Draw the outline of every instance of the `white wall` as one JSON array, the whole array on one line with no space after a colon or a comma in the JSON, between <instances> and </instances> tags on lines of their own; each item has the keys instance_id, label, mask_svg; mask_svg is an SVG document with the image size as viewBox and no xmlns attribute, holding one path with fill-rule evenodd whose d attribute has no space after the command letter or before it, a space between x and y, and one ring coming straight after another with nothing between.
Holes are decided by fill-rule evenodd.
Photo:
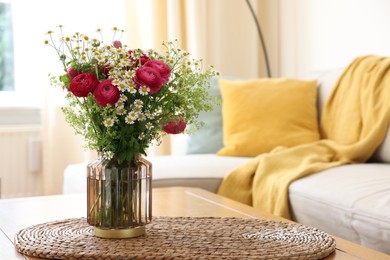
<instances>
[{"instance_id":1,"label":"white wall","mask_svg":"<svg viewBox=\"0 0 390 260\"><path fill-rule=\"evenodd\" d=\"M343 67L349 64L355 57L369 54L390 56L390 1L386 0L280 0L280 53L279 57L280 71L280 76L288 76L305 77L318 71Z\"/></svg>"}]
</instances>

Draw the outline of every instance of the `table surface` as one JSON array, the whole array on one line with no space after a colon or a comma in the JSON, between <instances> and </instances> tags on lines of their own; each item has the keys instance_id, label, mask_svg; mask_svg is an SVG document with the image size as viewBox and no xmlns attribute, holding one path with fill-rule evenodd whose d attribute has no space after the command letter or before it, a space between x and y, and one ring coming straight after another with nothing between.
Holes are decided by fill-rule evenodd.
<instances>
[{"instance_id":1,"label":"table surface","mask_svg":"<svg viewBox=\"0 0 390 260\"><path fill-rule=\"evenodd\" d=\"M71 195L61 195L6 199L0 200L0 259L38 259L33 257L27 257L18 253L13 244L15 234L21 229L32 225L69 218L73 218L86 217L86 194L73 194ZM283 219L231 200L198 188L172 187L174 188L159 188L153 190L153 216L169 216L176 217L181 216L204 217L235 217L250 218L269 219L279 221L289 221ZM326 259L390 259L390 256L353 243L337 237L334 237L336 241L336 251Z\"/></svg>"}]
</instances>

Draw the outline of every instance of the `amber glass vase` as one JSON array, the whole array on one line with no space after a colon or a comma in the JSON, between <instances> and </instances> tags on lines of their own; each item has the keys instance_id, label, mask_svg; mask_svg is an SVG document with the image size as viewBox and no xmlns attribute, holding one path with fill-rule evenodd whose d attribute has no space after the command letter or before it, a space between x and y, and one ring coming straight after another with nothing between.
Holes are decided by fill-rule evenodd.
<instances>
[{"instance_id":1,"label":"amber glass vase","mask_svg":"<svg viewBox=\"0 0 390 260\"><path fill-rule=\"evenodd\" d=\"M130 165L122 166L118 166L115 159L108 160L103 158L99 153L98 159L87 166L87 222L94 227L94 232L95 236L106 238L126 238L139 236L145 234L145 225L151 222L152 216L152 187L151 183L152 177L152 164L139 154L135 154Z\"/></svg>"}]
</instances>

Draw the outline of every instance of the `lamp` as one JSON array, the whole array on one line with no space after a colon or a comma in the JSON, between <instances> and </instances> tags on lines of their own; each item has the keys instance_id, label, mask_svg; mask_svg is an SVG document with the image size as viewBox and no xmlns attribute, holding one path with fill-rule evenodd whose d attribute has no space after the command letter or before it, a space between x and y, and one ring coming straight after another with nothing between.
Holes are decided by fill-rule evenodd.
<instances>
[{"instance_id":1,"label":"lamp","mask_svg":"<svg viewBox=\"0 0 390 260\"><path fill-rule=\"evenodd\" d=\"M262 47L263 52L265 60L266 67L267 71L267 75L270 79L271 76L272 78L270 68L267 51L265 43L263 37L259 22L254 11L252 6L249 0L246 0L246 2L251 12L253 18L255 22L260 40Z\"/></svg>"}]
</instances>

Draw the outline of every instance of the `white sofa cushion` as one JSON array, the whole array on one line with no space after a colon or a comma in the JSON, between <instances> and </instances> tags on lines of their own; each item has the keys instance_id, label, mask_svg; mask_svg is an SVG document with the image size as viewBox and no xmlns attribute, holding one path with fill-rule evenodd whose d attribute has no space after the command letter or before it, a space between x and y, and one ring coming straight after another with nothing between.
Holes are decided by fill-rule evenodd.
<instances>
[{"instance_id":1,"label":"white sofa cushion","mask_svg":"<svg viewBox=\"0 0 390 260\"><path fill-rule=\"evenodd\" d=\"M366 164L354 164L337 167L294 181L289 188L289 196L292 213L295 220L300 223L316 227L335 235L386 253L390 255L390 164L380 164L368 163Z\"/></svg>"}]
</instances>

